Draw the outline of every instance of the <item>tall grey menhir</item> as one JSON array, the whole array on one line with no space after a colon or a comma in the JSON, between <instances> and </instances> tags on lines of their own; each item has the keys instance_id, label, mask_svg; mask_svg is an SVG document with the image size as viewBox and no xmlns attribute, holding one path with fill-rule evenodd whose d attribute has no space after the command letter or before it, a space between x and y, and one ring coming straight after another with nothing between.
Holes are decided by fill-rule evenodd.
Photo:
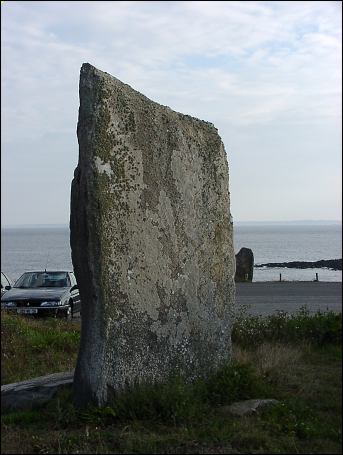
<instances>
[{"instance_id":1,"label":"tall grey menhir","mask_svg":"<svg viewBox=\"0 0 343 455\"><path fill-rule=\"evenodd\" d=\"M70 220L72 259L82 301L82 325L80 349L74 379L75 401L80 407L90 402L102 407L127 385L142 382L164 381L172 374L183 374L190 380L209 374L231 358L231 318L234 302L234 275L235 269L228 181L228 168L225 150L216 128L210 123L172 111L169 107L157 104L117 79L87 63L82 65L80 76L80 105L77 132L79 144L79 160L72 183Z\"/></svg>"}]
</instances>

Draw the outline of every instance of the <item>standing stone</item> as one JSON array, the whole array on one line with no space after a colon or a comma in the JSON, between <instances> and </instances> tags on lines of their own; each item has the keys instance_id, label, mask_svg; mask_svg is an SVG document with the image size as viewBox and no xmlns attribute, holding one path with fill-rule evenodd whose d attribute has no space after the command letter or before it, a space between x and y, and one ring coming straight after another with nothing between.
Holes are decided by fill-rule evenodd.
<instances>
[{"instance_id":1,"label":"standing stone","mask_svg":"<svg viewBox=\"0 0 343 455\"><path fill-rule=\"evenodd\" d=\"M251 249L243 247L236 255L236 265L235 282L252 282L253 277L254 259L253 253Z\"/></svg>"},{"instance_id":2,"label":"standing stone","mask_svg":"<svg viewBox=\"0 0 343 455\"><path fill-rule=\"evenodd\" d=\"M114 393L133 383L162 381L176 373L185 374L189 380L208 374L231 358L231 316L233 311L235 262L230 215L227 162L224 147L215 127L210 123L175 112L150 100L127 85L88 64L83 64L80 75L80 102L78 126L79 160L72 183L70 220L72 259L82 302L82 324L80 348L74 379L75 402L81 406L91 402L99 406L109 402Z\"/></svg>"}]
</instances>

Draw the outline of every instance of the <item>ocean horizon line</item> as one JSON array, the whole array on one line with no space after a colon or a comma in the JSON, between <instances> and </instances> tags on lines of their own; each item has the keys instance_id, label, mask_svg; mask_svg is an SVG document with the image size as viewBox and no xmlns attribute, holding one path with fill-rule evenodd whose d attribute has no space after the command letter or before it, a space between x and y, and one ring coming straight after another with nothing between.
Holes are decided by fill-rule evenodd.
<instances>
[{"instance_id":1,"label":"ocean horizon line","mask_svg":"<svg viewBox=\"0 0 343 455\"><path fill-rule=\"evenodd\" d=\"M342 220L238 220L233 222L233 225L241 226L248 225L342 225ZM35 224L7 224L9 225L2 224L0 229L8 229L43 228L69 228L69 223L37 223Z\"/></svg>"}]
</instances>

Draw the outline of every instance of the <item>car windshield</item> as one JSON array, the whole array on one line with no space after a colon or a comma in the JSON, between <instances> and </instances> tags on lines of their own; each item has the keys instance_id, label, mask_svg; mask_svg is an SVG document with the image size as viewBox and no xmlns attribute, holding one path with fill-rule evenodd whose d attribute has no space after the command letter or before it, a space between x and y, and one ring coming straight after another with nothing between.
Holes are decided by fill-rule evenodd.
<instances>
[{"instance_id":1,"label":"car windshield","mask_svg":"<svg viewBox=\"0 0 343 455\"><path fill-rule=\"evenodd\" d=\"M69 278L67 272L26 272L17 280L13 287L18 288L35 288L66 287L70 286Z\"/></svg>"}]
</instances>

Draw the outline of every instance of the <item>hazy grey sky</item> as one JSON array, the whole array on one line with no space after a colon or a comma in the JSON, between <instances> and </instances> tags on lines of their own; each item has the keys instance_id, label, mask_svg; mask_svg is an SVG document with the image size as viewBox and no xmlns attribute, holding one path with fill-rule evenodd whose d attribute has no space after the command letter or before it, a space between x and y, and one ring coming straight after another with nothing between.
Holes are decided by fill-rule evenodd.
<instances>
[{"instance_id":1,"label":"hazy grey sky","mask_svg":"<svg viewBox=\"0 0 343 455\"><path fill-rule=\"evenodd\" d=\"M65 223L69 221L70 185L78 158L76 130L79 103L78 94L79 70L84 61L113 75L150 98L177 111L214 123L225 144L230 168L231 209L234 220L341 219L342 156L341 79L342 5L340 1L260 1L198 2L194 1L64 2L34 2L6 1L1 4L2 96L2 225Z\"/></svg>"}]
</instances>

